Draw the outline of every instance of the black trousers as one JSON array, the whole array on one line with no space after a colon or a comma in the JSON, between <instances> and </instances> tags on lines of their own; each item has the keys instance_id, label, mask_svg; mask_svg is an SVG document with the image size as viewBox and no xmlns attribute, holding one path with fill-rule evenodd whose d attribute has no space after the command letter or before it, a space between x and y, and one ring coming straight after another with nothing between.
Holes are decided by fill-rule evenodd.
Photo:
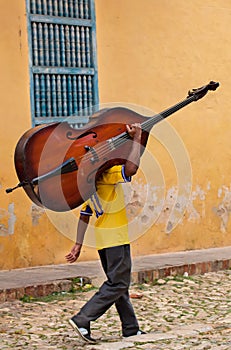
<instances>
[{"instance_id":1,"label":"black trousers","mask_svg":"<svg viewBox=\"0 0 231 350\"><path fill-rule=\"evenodd\" d=\"M122 332L123 336L128 336L136 334L139 329L139 326L130 300L128 291L130 283L131 271L131 265L130 244L107 248L98 251L103 268L107 277L107 279L102 285L99 290L81 309L79 313L75 316L78 326L86 328L90 331L90 322L95 320L102 315L114 304L120 317L122 328Z\"/></svg>"}]
</instances>

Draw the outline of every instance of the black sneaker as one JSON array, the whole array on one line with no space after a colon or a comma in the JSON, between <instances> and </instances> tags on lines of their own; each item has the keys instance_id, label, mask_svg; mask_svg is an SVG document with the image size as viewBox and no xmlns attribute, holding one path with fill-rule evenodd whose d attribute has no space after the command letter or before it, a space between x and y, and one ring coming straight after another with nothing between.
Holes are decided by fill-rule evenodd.
<instances>
[{"instance_id":1,"label":"black sneaker","mask_svg":"<svg viewBox=\"0 0 231 350\"><path fill-rule=\"evenodd\" d=\"M70 324L73 328L83 340L91 344L95 344L96 342L96 340L91 337L90 334L89 330L85 329L87 328L79 327L74 320L74 317L72 317L69 321Z\"/></svg>"},{"instance_id":2,"label":"black sneaker","mask_svg":"<svg viewBox=\"0 0 231 350\"><path fill-rule=\"evenodd\" d=\"M147 334L147 333L141 330L138 330L136 333L128 335L123 335L123 337L127 338L127 337L139 335Z\"/></svg>"}]
</instances>

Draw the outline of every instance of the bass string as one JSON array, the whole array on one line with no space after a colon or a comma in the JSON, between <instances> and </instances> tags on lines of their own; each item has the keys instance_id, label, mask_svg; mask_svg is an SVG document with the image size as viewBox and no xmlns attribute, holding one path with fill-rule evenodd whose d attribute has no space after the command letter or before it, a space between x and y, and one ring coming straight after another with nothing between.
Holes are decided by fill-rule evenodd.
<instances>
[{"instance_id":1,"label":"bass string","mask_svg":"<svg viewBox=\"0 0 231 350\"><path fill-rule=\"evenodd\" d=\"M129 135L125 133L122 133L124 134L118 135L118 139L114 138L114 140L110 141L114 144L113 145L110 149L110 142L107 142L111 139L104 141L103 145L94 148L94 150L96 154L98 159L105 157L116 149L130 139ZM94 156L94 151L93 153L89 153L92 152L89 150L87 154L84 157L82 161L85 162L89 162L87 161L91 160L92 156Z\"/></svg>"},{"instance_id":2,"label":"bass string","mask_svg":"<svg viewBox=\"0 0 231 350\"><path fill-rule=\"evenodd\" d=\"M121 146L131 138L127 132L124 132L119 135L118 135L111 139L104 141L103 145L96 147L96 150L95 150L98 157L104 157L108 155L109 153L113 151L117 148ZM92 154L88 153L91 151L88 151L88 152L84 157L83 161L86 162L84 161L88 162L92 157ZM141 124L142 129L146 130L145 129L145 123L147 123L146 127L148 127L150 122L150 126L152 125L150 121L148 122L149 123L145 122ZM156 116L150 119L152 119L158 117L159 121L164 118L158 116ZM110 143L112 143L112 146L110 150L110 147Z\"/></svg>"},{"instance_id":3,"label":"bass string","mask_svg":"<svg viewBox=\"0 0 231 350\"><path fill-rule=\"evenodd\" d=\"M151 127L158 123L164 119L177 111L193 101L194 101L194 95L190 97L185 99L174 106L150 118L146 121L141 124L142 129L146 131L149 131ZM130 136L126 133L122 133L124 134L118 135L115 139L115 141L113 141L115 148L120 146L125 142L130 139Z\"/></svg>"},{"instance_id":4,"label":"bass string","mask_svg":"<svg viewBox=\"0 0 231 350\"><path fill-rule=\"evenodd\" d=\"M169 116L187 105L195 100L194 96L191 96L180 102L174 106L150 118L146 121L142 123L141 124L142 129L146 131L149 131L153 126ZM127 132L125 132L117 136L110 140L110 139L105 141L103 145L96 147L95 151L98 158L104 157L108 155L109 153L114 151L117 148L121 146L131 138ZM92 158L93 154L89 153L90 151L84 156L83 162L87 162ZM109 140L112 144L113 142L113 146L110 150L110 145Z\"/></svg>"},{"instance_id":5,"label":"bass string","mask_svg":"<svg viewBox=\"0 0 231 350\"><path fill-rule=\"evenodd\" d=\"M187 98L170 108L160 113L146 121L142 123L142 128L147 131L156 124L166 118L180 109L184 107L195 100L195 98L196 97L192 96L188 98Z\"/></svg>"}]
</instances>

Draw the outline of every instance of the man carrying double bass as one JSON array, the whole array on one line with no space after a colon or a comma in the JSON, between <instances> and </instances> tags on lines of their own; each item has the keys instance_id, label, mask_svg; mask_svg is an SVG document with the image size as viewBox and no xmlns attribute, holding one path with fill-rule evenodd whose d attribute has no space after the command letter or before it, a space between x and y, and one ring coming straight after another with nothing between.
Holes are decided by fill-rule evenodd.
<instances>
[{"instance_id":1,"label":"man carrying double bass","mask_svg":"<svg viewBox=\"0 0 231 350\"><path fill-rule=\"evenodd\" d=\"M122 183L130 182L132 176L136 174L140 163L141 143L141 136L142 132L140 124L136 123L126 127L128 133L132 140L132 145L130 153L124 165L116 165L105 171L97 181L96 186L97 192L88 200L82 206L78 223L76 243L66 257L67 262L74 263L79 257L81 250L85 233L93 212L97 218L95 225L96 244L103 269L108 279L102 285L99 290L81 309L78 313L69 320L70 324L85 341L93 344L97 341L91 337L91 322L97 319L101 316L114 304L120 317L122 328L122 336L127 337L139 334L145 334L140 329L130 300L128 291L131 277L131 264L130 245L128 233L128 223L126 212Z\"/></svg>"}]
</instances>

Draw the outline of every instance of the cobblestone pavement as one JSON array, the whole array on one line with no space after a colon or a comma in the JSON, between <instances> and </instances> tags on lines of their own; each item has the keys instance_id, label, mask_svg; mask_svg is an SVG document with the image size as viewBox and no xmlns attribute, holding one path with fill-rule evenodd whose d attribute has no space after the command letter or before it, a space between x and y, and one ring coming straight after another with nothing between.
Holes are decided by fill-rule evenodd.
<instances>
[{"instance_id":1,"label":"cobblestone pavement","mask_svg":"<svg viewBox=\"0 0 231 350\"><path fill-rule=\"evenodd\" d=\"M231 350L231 270L214 273L209 273L200 276L184 277L177 276L159 280L154 284L132 285L130 293L141 327L148 334L122 339L120 331L120 323L114 307L99 319L92 323L92 336L100 341L95 345L83 344L68 323L68 319L74 314L95 291L90 291L64 295L60 301L58 297L49 301L33 301L29 302L21 301L6 302L0 305L0 349L39 349L43 350L50 349L80 349L89 350L108 349L112 350L143 349L169 350L174 349L201 350L214 349Z\"/></svg>"}]
</instances>

